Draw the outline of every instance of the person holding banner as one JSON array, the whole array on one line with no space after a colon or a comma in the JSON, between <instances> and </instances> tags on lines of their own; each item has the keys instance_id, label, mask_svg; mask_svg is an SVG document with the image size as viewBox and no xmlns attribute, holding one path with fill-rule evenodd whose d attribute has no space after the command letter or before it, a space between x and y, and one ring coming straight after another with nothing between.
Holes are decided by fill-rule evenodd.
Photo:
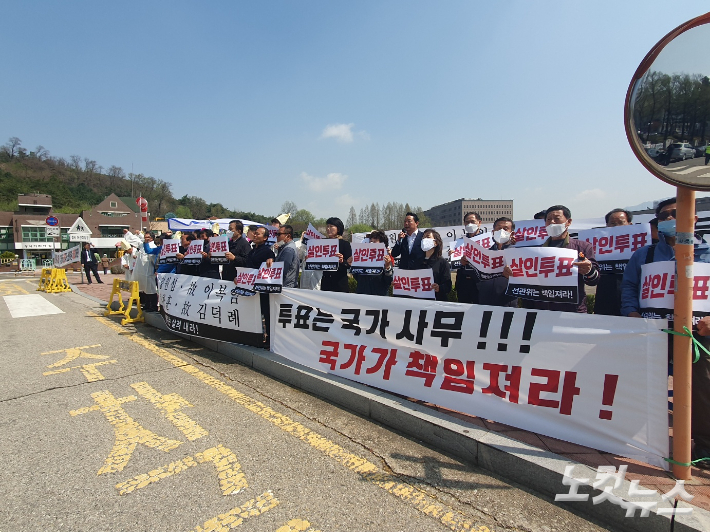
<instances>
[{"instance_id":1,"label":"person holding banner","mask_svg":"<svg viewBox=\"0 0 710 532\"><path fill-rule=\"evenodd\" d=\"M211 229L202 229L198 234L198 239L204 240L203 247L202 259L197 268L198 271L197 276L206 277L216 279L220 279L219 265L211 262L210 253L209 255L210 247L209 238L215 235Z\"/></svg>"},{"instance_id":2,"label":"person holding banner","mask_svg":"<svg viewBox=\"0 0 710 532\"><path fill-rule=\"evenodd\" d=\"M462 257L461 266L456 273L456 288L458 300L460 303L479 304L479 294L477 285L479 281L479 276L477 270L467 261L465 257ZM466 237L471 238L484 232L480 227L481 223L481 218L479 214L475 212L470 212L464 215L464 221L466 233Z\"/></svg>"},{"instance_id":3,"label":"person holding banner","mask_svg":"<svg viewBox=\"0 0 710 532\"><path fill-rule=\"evenodd\" d=\"M253 241L254 247L247 255L246 268L259 269L264 262L275 260L275 256L271 248L268 244L269 232L265 226L256 226L253 232ZM259 293L260 298L264 340L264 348L269 349L269 344L268 336L270 328L269 293Z\"/></svg>"},{"instance_id":4,"label":"person holding banner","mask_svg":"<svg viewBox=\"0 0 710 532\"><path fill-rule=\"evenodd\" d=\"M555 205L546 209L546 230L549 238L543 243L541 247L555 247L575 250L578 255L578 260L572 264L577 267L578 275L578 289L579 299L577 304L565 302L522 300L523 308L568 312L587 313L584 285L596 286L599 281L600 275L592 244L576 239L570 238L568 231L572 221L570 209L562 205ZM507 265L503 274L507 277L512 276L512 271Z\"/></svg>"},{"instance_id":5,"label":"person holding banner","mask_svg":"<svg viewBox=\"0 0 710 532\"><path fill-rule=\"evenodd\" d=\"M607 272L600 271L601 276L596 291L594 309L594 314L620 316L621 314L621 285L623 278L623 273ZM626 210L618 208L607 213L605 217L606 227L614 227L626 225L631 225L632 215Z\"/></svg>"},{"instance_id":6,"label":"person holding banner","mask_svg":"<svg viewBox=\"0 0 710 532\"><path fill-rule=\"evenodd\" d=\"M357 283L356 293L372 295L387 296L390 284L392 284L393 274L392 258L385 250L384 261L384 270L379 274L374 275L368 274L357 274L353 273L353 277L356 279ZM381 243L386 245L388 240L383 230L375 230L367 235L370 244L376 244ZM352 265L353 257L351 256L348 260L348 265Z\"/></svg>"},{"instance_id":7,"label":"person holding banner","mask_svg":"<svg viewBox=\"0 0 710 532\"><path fill-rule=\"evenodd\" d=\"M228 229L232 234L228 243L229 251L224 256L230 261L222 267L222 279L225 280L233 281L236 276L236 267L245 267L248 254L251 250L251 246L243 235L244 224L239 220L232 220L229 224Z\"/></svg>"},{"instance_id":8,"label":"person holding banner","mask_svg":"<svg viewBox=\"0 0 710 532\"><path fill-rule=\"evenodd\" d=\"M181 235L181 241L180 252L175 256L182 262L185 257L185 253L191 242L195 241L195 235L190 232L183 232ZM197 275L197 265L184 264L179 262L176 267L176 273L186 275Z\"/></svg>"},{"instance_id":9,"label":"person holding banner","mask_svg":"<svg viewBox=\"0 0 710 532\"><path fill-rule=\"evenodd\" d=\"M413 270L422 268L422 264L425 258L425 255L421 248L422 234L418 231L419 219L415 213L407 212L405 216L403 230L399 233L397 242L392 249L392 257L400 257L399 268Z\"/></svg>"},{"instance_id":10,"label":"person holding banner","mask_svg":"<svg viewBox=\"0 0 710 532\"><path fill-rule=\"evenodd\" d=\"M478 283L478 303L482 305L509 307L517 307L518 302L518 298L514 296L506 295L506 291L508 284L508 279L503 275L499 275L488 279L481 278ZM515 244L515 224L510 218L502 217L497 219L494 223L492 236L494 243L489 249L498 251L506 249Z\"/></svg>"},{"instance_id":11,"label":"person holding banner","mask_svg":"<svg viewBox=\"0 0 710 532\"><path fill-rule=\"evenodd\" d=\"M279 225L277 236L277 241L274 245L276 252L275 262L284 262L283 288L295 288L297 283L299 268L299 261L296 247L293 241L293 227L290 225ZM269 269L274 261L274 260L269 258L266 262Z\"/></svg>"},{"instance_id":12,"label":"person holding banner","mask_svg":"<svg viewBox=\"0 0 710 532\"><path fill-rule=\"evenodd\" d=\"M423 269L431 268L433 273L434 282L431 286L435 293L435 299L439 301L448 301L448 295L451 290L452 286L450 267L448 261L442 257L443 242L439 233L432 229L426 229L422 235L421 248L425 254L425 258L422 264Z\"/></svg>"},{"instance_id":13,"label":"person holding banner","mask_svg":"<svg viewBox=\"0 0 710 532\"><path fill-rule=\"evenodd\" d=\"M348 268L348 260L352 255L352 251L350 243L341 238L344 232L344 224L338 217L332 217L326 220L326 237L329 239L338 239L338 250L339 266L337 270L323 272L321 284L321 291L341 292L348 293L349 289L347 272Z\"/></svg>"},{"instance_id":14,"label":"person holding banner","mask_svg":"<svg viewBox=\"0 0 710 532\"><path fill-rule=\"evenodd\" d=\"M640 301L641 291L641 273L643 265L659 262L675 261L676 225L676 197L659 202L656 208L656 217L658 221L658 243L642 247L633 254L626 267L622 281L621 314L630 317L642 317ZM692 453L692 459L710 458L710 423L707 416L710 411L710 357L701 351L698 361L692 364L691 436L695 443ZM697 321L697 332L694 328L693 337L706 347L710 349L710 316L704 316ZM696 233L694 244L694 262L710 263L710 248ZM710 460L697 463L697 467L710 468ZM669 358L672 362L672 351ZM697 224L698 217L694 216Z\"/></svg>"},{"instance_id":15,"label":"person holding banner","mask_svg":"<svg viewBox=\"0 0 710 532\"><path fill-rule=\"evenodd\" d=\"M157 258L153 254L157 248L153 245L153 233L147 231L143 236L143 245L138 248L136 255L136 261L133 271L132 280L138 282L139 290L144 307L143 310L147 312L157 312L158 297L157 296L157 287L155 275L155 263ZM140 240L140 233L137 235Z\"/></svg>"}]
</instances>

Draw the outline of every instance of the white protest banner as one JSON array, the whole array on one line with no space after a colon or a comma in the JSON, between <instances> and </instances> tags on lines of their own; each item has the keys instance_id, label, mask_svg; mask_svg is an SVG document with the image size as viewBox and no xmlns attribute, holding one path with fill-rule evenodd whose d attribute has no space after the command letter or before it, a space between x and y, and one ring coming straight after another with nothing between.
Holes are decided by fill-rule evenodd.
<instances>
[{"instance_id":1,"label":"white protest banner","mask_svg":"<svg viewBox=\"0 0 710 532\"><path fill-rule=\"evenodd\" d=\"M263 331L259 298L246 298L238 296L234 283L210 278L175 274L158 274L158 292L162 314L169 329L176 332L217 340L255 346L260 346L263 342Z\"/></svg>"},{"instance_id":2,"label":"white protest banner","mask_svg":"<svg viewBox=\"0 0 710 532\"><path fill-rule=\"evenodd\" d=\"M225 255L229 251L228 238L226 235L224 236L209 237L210 260L212 264L226 264L229 262Z\"/></svg>"},{"instance_id":3,"label":"white protest banner","mask_svg":"<svg viewBox=\"0 0 710 532\"><path fill-rule=\"evenodd\" d=\"M516 221L514 234L515 238L515 246L517 247L538 246L544 243L548 236L545 225L545 220L525 220L523 221Z\"/></svg>"},{"instance_id":4,"label":"white protest banner","mask_svg":"<svg viewBox=\"0 0 710 532\"><path fill-rule=\"evenodd\" d=\"M676 267L676 261L661 261L642 265L639 287L639 304L642 316L648 318L673 320ZM699 319L710 314L710 263L695 262L693 266L693 287L692 292L693 326L697 325Z\"/></svg>"},{"instance_id":5,"label":"white protest banner","mask_svg":"<svg viewBox=\"0 0 710 532\"><path fill-rule=\"evenodd\" d=\"M283 284L284 262L273 262L271 267L267 267L266 262L263 262L258 270L255 282L254 283L254 289L256 292L269 293L280 293L282 289Z\"/></svg>"},{"instance_id":6,"label":"white protest banner","mask_svg":"<svg viewBox=\"0 0 710 532\"><path fill-rule=\"evenodd\" d=\"M490 249L493 245L495 243L492 236L492 233L483 233L470 238L466 237L469 240L474 242L484 249Z\"/></svg>"},{"instance_id":7,"label":"white protest banner","mask_svg":"<svg viewBox=\"0 0 710 532\"><path fill-rule=\"evenodd\" d=\"M415 298L430 299L435 299L435 293L432 287L434 283L432 268L413 270L407 270L394 268L392 284L393 290L393 295Z\"/></svg>"},{"instance_id":8,"label":"white protest banner","mask_svg":"<svg viewBox=\"0 0 710 532\"><path fill-rule=\"evenodd\" d=\"M501 276L505 267L504 250L491 250L482 247L473 239L464 237L463 253L469 264L478 270L480 278L485 280Z\"/></svg>"},{"instance_id":9,"label":"white protest banner","mask_svg":"<svg viewBox=\"0 0 710 532\"><path fill-rule=\"evenodd\" d=\"M340 260L337 255L339 252L339 239L314 239L307 242L307 249L306 264L305 269L308 271L315 271L338 270Z\"/></svg>"},{"instance_id":10,"label":"white protest banner","mask_svg":"<svg viewBox=\"0 0 710 532\"><path fill-rule=\"evenodd\" d=\"M163 242L159 258L159 264L170 264L180 262L176 256L179 251L180 239L164 239Z\"/></svg>"},{"instance_id":11,"label":"white protest banner","mask_svg":"<svg viewBox=\"0 0 710 532\"><path fill-rule=\"evenodd\" d=\"M236 287L235 291L236 295L251 296L255 295L254 285L259 270L250 268L236 267L236 274L235 281Z\"/></svg>"},{"instance_id":12,"label":"white protest banner","mask_svg":"<svg viewBox=\"0 0 710 532\"><path fill-rule=\"evenodd\" d=\"M354 274L379 275L384 271L384 261L387 250L385 244L381 243L352 243L352 262L350 272Z\"/></svg>"},{"instance_id":13,"label":"white protest banner","mask_svg":"<svg viewBox=\"0 0 710 532\"><path fill-rule=\"evenodd\" d=\"M395 229L397 230L390 230L384 231L387 238L387 243L386 241L387 246L391 248L392 247L397 243L398 236L401 231L400 229Z\"/></svg>"},{"instance_id":14,"label":"white protest banner","mask_svg":"<svg viewBox=\"0 0 710 532\"><path fill-rule=\"evenodd\" d=\"M191 241L188 247L185 251L183 261L182 259L182 264L189 265L196 265L201 263L202 259L202 254L204 250L204 240L195 240Z\"/></svg>"},{"instance_id":15,"label":"white protest banner","mask_svg":"<svg viewBox=\"0 0 710 532\"><path fill-rule=\"evenodd\" d=\"M266 226L265 226L268 231L269 236L267 240L267 244L270 246L276 243L277 239L277 234L280 228L268 225Z\"/></svg>"},{"instance_id":16,"label":"white protest banner","mask_svg":"<svg viewBox=\"0 0 710 532\"><path fill-rule=\"evenodd\" d=\"M60 268L69 264L80 261L80 251L81 249L78 245L65 251L57 253L52 252L53 267Z\"/></svg>"},{"instance_id":17,"label":"white protest banner","mask_svg":"<svg viewBox=\"0 0 710 532\"><path fill-rule=\"evenodd\" d=\"M307 243L309 239L325 239L325 236L320 233L310 222L308 227L302 235L302 242Z\"/></svg>"},{"instance_id":18,"label":"white protest banner","mask_svg":"<svg viewBox=\"0 0 710 532\"><path fill-rule=\"evenodd\" d=\"M650 223L609 227L578 231L578 240L585 240L593 245L596 260L598 261L601 273L623 273L630 257L637 250L651 243L651 236Z\"/></svg>"},{"instance_id":19,"label":"white protest banner","mask_svg":"<svg viewBox=\"0 0 710 532\"><path fill-rule=\"evenodd\" d=\"M516 245L503 251L506 263L512 271L506 292L507 295L538 301L569 303L578 303L580 295L578 289L578 269L573 264L579 258L576 250L547 247L517 249L517 240Z\"/></svg>"},{"instance_id":20,"label":"white protest banner","mask_svg":"<svg viewBox=\"0 0 710 532\"><path fill-rule=\"evenodd\" d=\"M270 299L272 351L313 369L476 416L666 468L669 444L667 405L667 340L662 321L437 302L329 292L288 289Z\"/></svg>"},{"instance_id":21,"label":"white protest banner","mask_svg":"<svg viewBox=\"0 0 710 532\"><path fill-rule=\"evenodd\" d=\"M448 244L450 242L454 242L459 239L465 236L465 230L463 225L459 226L454 226L438 227L432 228L438 232L441 238L444 245Z\"/></svg>"}]
</instances>

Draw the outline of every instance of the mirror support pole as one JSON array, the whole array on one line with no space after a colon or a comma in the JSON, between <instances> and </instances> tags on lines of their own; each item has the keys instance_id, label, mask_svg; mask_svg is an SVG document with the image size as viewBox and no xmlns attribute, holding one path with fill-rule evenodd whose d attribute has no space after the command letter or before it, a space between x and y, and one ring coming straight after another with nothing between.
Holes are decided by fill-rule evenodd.
<instances>
[{"instance_id":1,"label":"mirror support pole","mask_svg":"<svg viewBox=\"0 0 710 532\"><path fill-rule=\"evenodd\" d=\"M674 331L684 334L683 326L692 331L692 302L694 247L692 242L678 237L694 233L695 202L695 191L680 185L677 189L677 237L675 247L675 253L677 265L677 276L674 310ZM691 340L688 336L673 335L673 461L686 464L691 462L691 417L692 371ZM673 473L676 478L682 480L691 480L691 467L673 464Z\"/></svg>"}]
</instances>

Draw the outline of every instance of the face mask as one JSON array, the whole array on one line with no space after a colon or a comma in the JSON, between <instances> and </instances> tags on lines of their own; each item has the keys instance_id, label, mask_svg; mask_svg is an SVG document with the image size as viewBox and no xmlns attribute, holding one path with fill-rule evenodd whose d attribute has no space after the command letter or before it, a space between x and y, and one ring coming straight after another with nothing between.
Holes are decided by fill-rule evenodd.
<instances>
[{"instance_id":1,"label":"face mask","mask_svg":"<svg viewBox=\"0 0 710 532\"><path fill-rule=\"evenodd\" d=\"M546 230L549 236L555 238L560 236L567 230L567 226L563 223L564 224L551 224L546 226Z\"/></svg>"},{"instance_id":2,"label":"face mask","mask_svg":"<svg viewBox=\"0 0 710 532\"><path fill-rule=\"evenodd\" d=\"M465 227L465 231L470 234L476 233L478 229L478 226L475 224L467 224Z\"/></svg>"},{"instance_id":3,"label":"face mask","mask_svg":"<svg viewBox=\"0 0 710 532\"><path fill-rule=\"evenodd\" d=\"M435 240L432 238L423 238L421 242L421 247L424 252L426 252L432 249L436 246Z\"/></svg>"},{"instance_id":4,"label":"face mask","mask_svg":"<svg viewBox=\"0 0 710 532\"><path fill-rule=\"evenodd\" d=\"M658 224L658 231L668 237L675 237L676 233L676 219L667 219L669 220L659 221Z\"/></svg>"},{"instance_id":5,"label":"face mask","mask_svg":"<svg viewBox=\"0 0 710 532\"><path fill-rule=\"evenodd\" d=\"M508 232L502 229L501 230L495 231L493 233L493 238L495 242L503 244L509 242L511 233Z\"/></svg>"},{"instance_id":6,"label":"face mask","mask_svg":"<svg viewBox=\"0 0 710 532\"><path fill-rule=\"evenodd\" d=\"M225 233L228 238L228 239L232 239L234 233L232 232L234 231L228 231Z\"/></svg>"}]
</instances>

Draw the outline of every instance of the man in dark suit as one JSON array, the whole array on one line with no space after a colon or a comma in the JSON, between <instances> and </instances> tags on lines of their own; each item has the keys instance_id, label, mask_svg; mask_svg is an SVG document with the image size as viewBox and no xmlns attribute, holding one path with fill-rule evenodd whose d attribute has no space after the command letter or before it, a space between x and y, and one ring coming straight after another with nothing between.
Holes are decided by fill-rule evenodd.
<instances>
[{"instance_id":1,"label":"man in dark suit","mask_svg":"<svg viewBox=\"0 0 710 532\"><path fill-rule=\"evenodd\" d=\"M87 279L88 284L92 283L90 275L92 271L96 280L99 284L103 284L98 274L98 262L95 256L95 251L91 249L91 244L87 242L84 245L84 249L81 254L81 264L83 264Z\"/></svg>"},{"instance_id":2,"label":"man in dark suit","mask_svg":"<svg viewBox=\"0 0 710 532\"><path fill-rule=\"evenodd\" d=\"M419 219L415 213L407 212L405 216L403 231L399 233L397 242L392 249L392 255L396 257L400 256L399 269L413 270L422 268L425 257L425 252L421 249L422 233L418 231Z\"/></svg>"}]
</instances>

